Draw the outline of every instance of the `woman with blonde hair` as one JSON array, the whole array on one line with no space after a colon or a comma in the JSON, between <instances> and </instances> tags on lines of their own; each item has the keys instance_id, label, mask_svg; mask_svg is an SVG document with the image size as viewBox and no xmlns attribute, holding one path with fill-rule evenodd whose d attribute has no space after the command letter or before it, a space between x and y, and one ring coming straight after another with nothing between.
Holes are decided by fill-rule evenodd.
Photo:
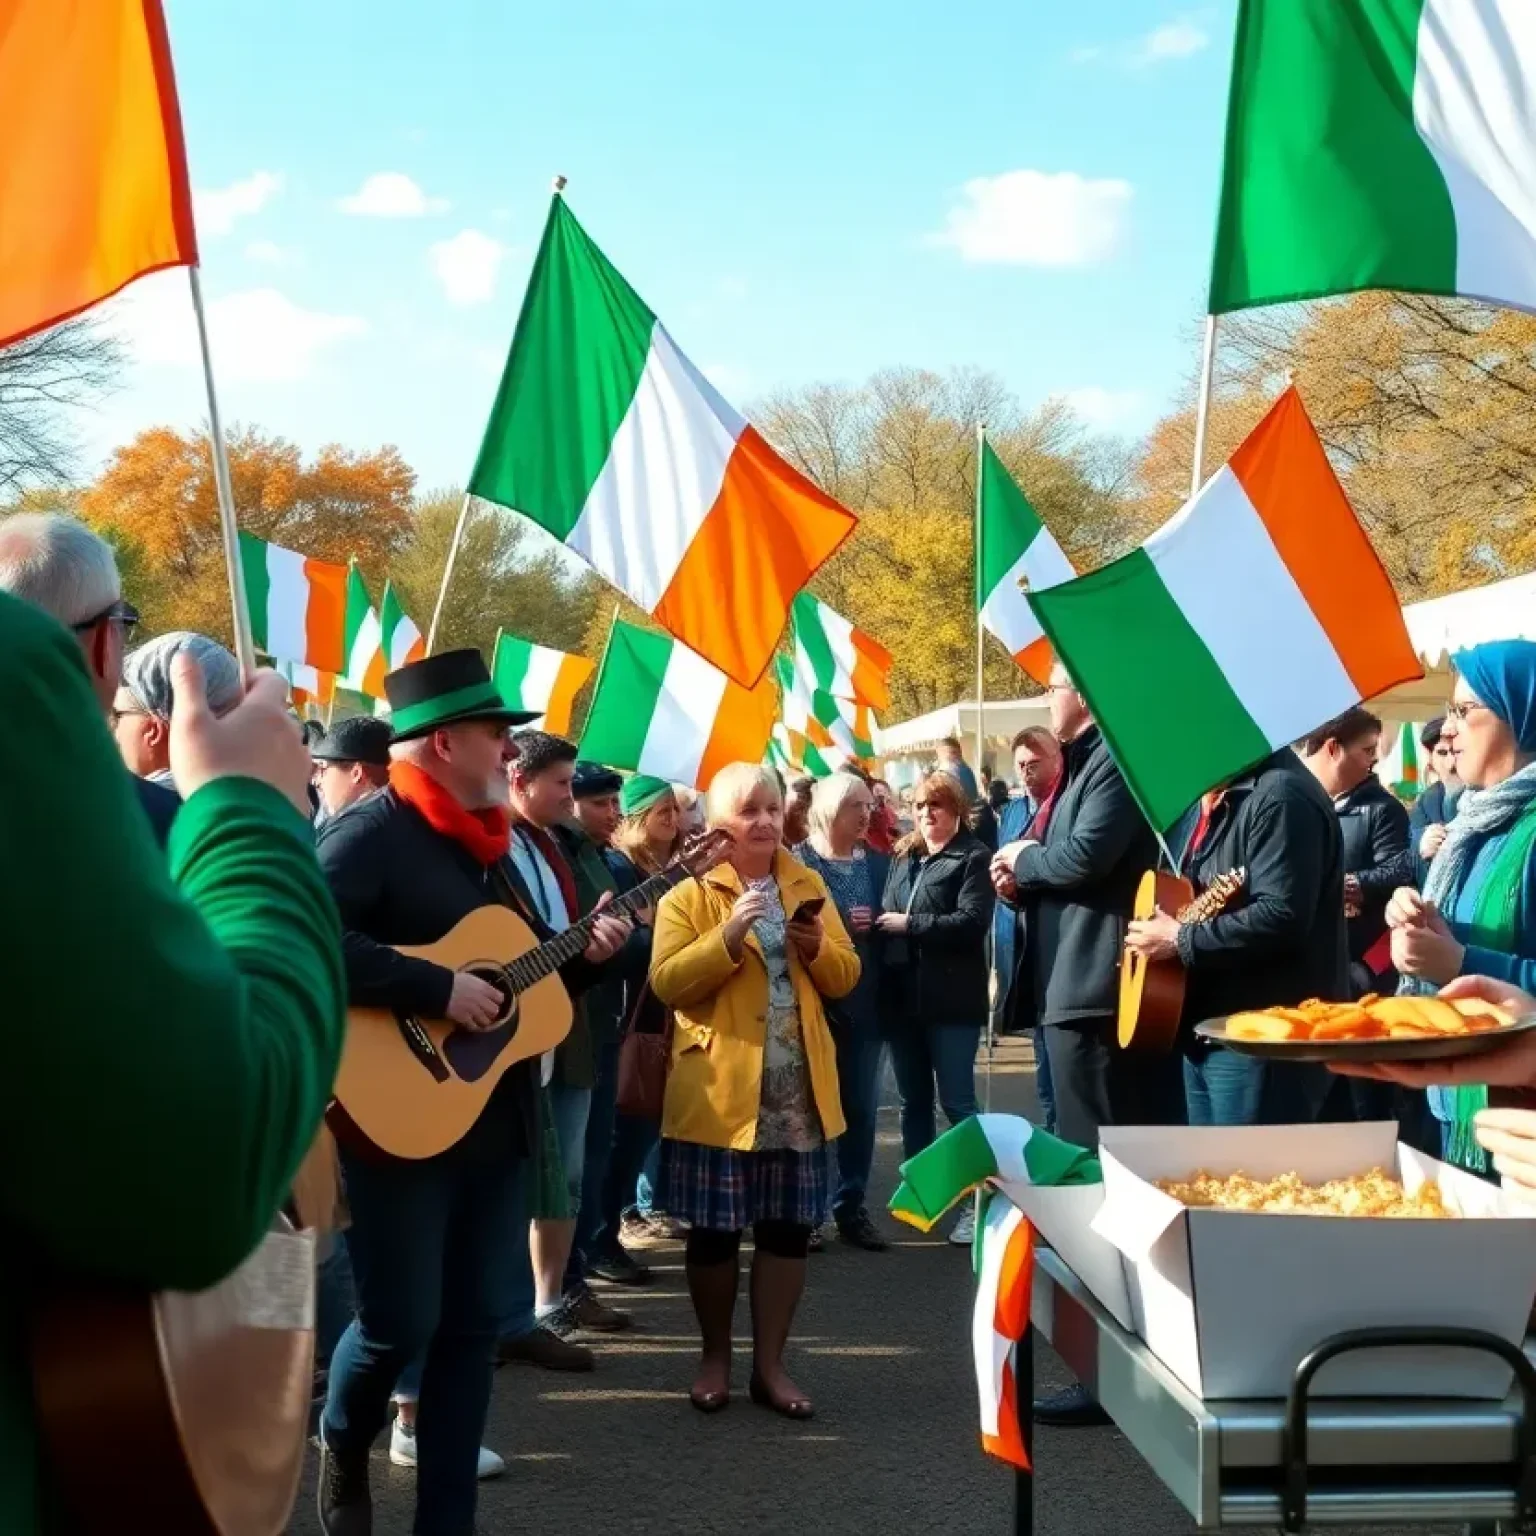
<instances>
[{"instance_id":1,"label":"woman with blonde hair","mask_svg":"<svg viewBox=\"0 0 1536 1536\"><path fill-rule=\"evenodd\" d=\"M822 999L847 996L859 978L859 961L823 881L781 846L785 803L774 771L760 764L736 763L721 769L710 784L706 805L707 824L730 831L734 844L726 863L670 892L658 905L651 977L653 992L676 1012L671 1064L664 1102L659 1205L690 1224L686 1257L687 1281L702 1334L702 1359L689 1399L702 1412L718 1412L729 1403L732 1333L743 1228L753 1227L755 1249L750 1286L753 1337L752 1400L792 1418L809 1418L813 1406L784 1370L783 1353L803 1285L810 1235L826 1208L827 1142L843 1133L835 1050Z\"/></svg>"},{"instance_id":2,"label":"woman with blonde hair","mask_svg":"<svg viewBox=\"0 0 1536 1536\"><path fill-rule=\"evenodd\" d=\"M891 1053L901 1104L900 1116L904 1155L910 1159L936 1139L935 1094L951 1126L976 1113L974 1063L989 1004L986 947L995 901L986 846L967 828L970 801L957 778L940 770L924 776L912 793L917 829L897 845L876 926L890 939L884 957L888 995L900 1002L901 1015L891 1021ZM967 1206L950 1236L956 1244L970 1243L974 1220Z\"/></svg>"},{"instance_id":3,"label":"woman with blonde hair","mask_svg":"<svg viewBox=\"0 0 1536 1536\"><path fill-rule=\"evenodd\" d=\"M827 1008L836 1045L841 1103L847 1127L835 1146L837 1185L830 1208L841 1240L868 1251L884 1251L888 1246L868 1214L865 1200L874 1151L880 1068L883 1050L880 1002L882 942L874 926L891 861L867 844L875 798L867 780L844 771L816 781L811 795L808 839L794 853L823 879L852 938L861 964L860 980L850 994Z\"/></svg>"}]
</instances>

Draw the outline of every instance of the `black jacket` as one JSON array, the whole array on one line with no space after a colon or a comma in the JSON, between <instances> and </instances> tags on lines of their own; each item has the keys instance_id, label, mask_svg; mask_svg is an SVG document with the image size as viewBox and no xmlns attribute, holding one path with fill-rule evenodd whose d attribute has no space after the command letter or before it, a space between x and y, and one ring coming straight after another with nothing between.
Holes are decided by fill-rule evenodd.
<instances>
[{"instance_id":1,"label":"black jacket","mask_svg":"<svg viewBox=\"0 0 1536 1536\"><path fill-rule=\"evenodd\" d=\"M883 967L886 993L905 1022L922 1026L954 1023L978 1026L986 1021L989 1006L986 946L995 898L988 872L990 857L986 846L962 827L950 843L931 857L920 849L893 859L882 899L882 911L909 914L906 937L887 940Z\"/></svg>"},{"instance_id":2,"label":"black jacket","mask_svg":"<svg viewBox=\"0 0 1536 1536\"><path fill-rule=\"evenodd\" d=\"M515 910L542 943L555 935L542 920L509 856L488 871L455 841L433 830L420 814L387 789L352 806L325 824L318 838L317 855L341 916L350 1004L443 1018L450 998L454 972L425 959L400 955L391 945L432 945L474 909L499 901ZM521 1129L515 1145L526 1153L536 1121L534 1061L509 1070L493 1095L483 1120L503 1101L512 1100ZM560 969L561 979L573 996L587 989L598 970L579 956Z\"/></svg>"},{"instance_id":3,"label":"black jacket","mask_svg":"<svg viewBox=\"0 0 1536 1536\"><path fill-rule=\"evenodd\" d=\"M1126 930L1138 884L1157 859L1156 840L1096 726L1063 748L1064 781L1051 813L1043 843L1023 849L1013 867L1029 940L1018 958L1011 1027L1034 1023L1060 1025L1112 1016L1117 1010L1119 972ZM1021 1012L1032 1002L1034 1018L1026 1019Z\"/></svg>"},{"instance_id":4,"label":"black jacket","mask_svg":"<svg viewBox=\"0 0 1536 1536\"><path fill-rule=\"evenodd\" d=\"M618 965L623 977L623 994L620 1025L640 1033L660 1033L665 1030L667 1010L649 989L648 981L654 938L654 925L636 922ZM621 850L611 847L603 849L603 859L613 877L616 890L621 896L640 886L650 877Z\"/></svg>"},{"instance_id":5,"label":"black jacket","mask_svg":"<svg viewBox=\"0 0 1536 1536\"><path fill-rule=\"evenodd\" d=\"M1246 868L1244 889L1223 913L1203 924L1181 927L1178 952L1189 973L1184 1027L1244 1009L1294 1005L1306 999L1346 1000L1350 995L1348 950L1344 916L1342 840L1333 804L1308 768L1286 747L1229 785L1198 851L1185 859L1183 871L1201 891L1221 873Z\"/></svg>"},{"instance_id":6,"label":"black jacket","mask_svg":"<svg viewBox=\"0 0 1536 1536\"><path fill-rule=\"evenodd\" d=\"M1409 848L1409 816L1406 808L1372 775L1348 795L1334 802L1341 832L1343 873L1357 877L1362 895L1360 914L1347 920L1350 962L1358 964L1386 930L1385 908L1394 890L1415 883L1415 862ZM1392 991L1393 985L1375 985L1389 975L1385 966L1372 977L1370 986L1359 985L1365 976L1357 976L1357 990Z\"/></svg>"},{"instance_id":7,"label":"black jacket","mask_svg":"<svg viewBox=\"0 0 1536 1536\"><path fill-rule=\"evenodd\" d=\"M1410 815L1410 845L1415 867L1415 883L1422 887L1427 878L1428 862L1420 855L1420 844L1424 833L1430 826L1446 824L1454 820L1459 799L1450 798L1444 784L1438 782L1429 786L1417 799Z\"/></svg>"},{"instance_id":8,"label":"black jacket","mask_svg":"<svg viewBox=\"0 0 1536 1536\"><path fill-rule=\"evenodd\" d=\"M156 842L163 849L167 844L172 824L181 806L180 796L166 785L142 778L135 777L133 782L137 797L151 825Z\"/></svg>"}]
</instances>

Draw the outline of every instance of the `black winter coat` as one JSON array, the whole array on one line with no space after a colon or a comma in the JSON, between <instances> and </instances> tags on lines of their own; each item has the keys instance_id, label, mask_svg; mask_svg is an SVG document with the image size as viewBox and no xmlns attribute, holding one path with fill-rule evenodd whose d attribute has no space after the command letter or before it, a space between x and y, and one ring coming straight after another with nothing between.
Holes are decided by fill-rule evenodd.
<instances>
[{"instance_id":1,"label":"black winter coat","mask_svg":"<svg viewBox=\"0 0 1536 1536\"><path fill-rule=\"evenodd\" d=\"M1023 849L1013 866L1029 939L1018 960L1011 1028L1033 1023L1064 1025L1111 1016L1117 1011L1120 962L1137 885L1157 859L1156 840L1096 726L1063 748L1064 782L1051 813L1043 843ZM1032 998L1035 1017L1028 1019L1021 1013Z\"/></svg>"},{"instance_id":2,"label":"black winter coat","mask_svg":"<svg viewBox=\"0 0 1536 1536\"><path fill-rule=\"evenodd\" d=\"M892 1022L923 1026L949 1024L981 1025L989 1014L989 984L986 948L995 898L989 875L990 854L983 843L963 827L945 848L930 856L920 849L892 859L881 910L910 916L906 936L887 939L884 963L885 990Z\"/></svg>"},{"instance_id":3,"label":"black winter coat","mask_svg":"<svg viewBox=\"0 0 1536 1536\"><path fill-rule=\"evenodd\" d=\"M1184 1017L1186 1032L1197 1023L1245 1009L1293 1005L1310 998L1339 1001L1350 998L1349 958L1344 915L1342 841L1334 806L1308 768L1287 747L1232 783L1213 816L1200 850L1184 860L1184 872L1201 891L1221 873L1246 868L1245 887L1228 909L1208 922L1180 928L1179 952L1189 974Z\"/></svg>"},{"instance_id":4,"label":"black winter coat","mask_svg":"<svg viewBox=\"0 0 1536 1536\"><path fill-rule=\"evenodd\" d=\"M509 856L488 871L457 842L435 831L420 814L388 788L352 806L325 824L316 843L318 857L341 917L350 1004L395 1009L432 1018L445 1017L455 973L428 960L400 955L392 946L434 944L474 909L500 901L518 913L542 943L555 935L543 921ZM513 1116L513 1149L527 1154L536 1122L534 1063L521 1063L505 1074L480 1119ZM561 979L573 997L590 986L599 971L580 956L560 969Z\"/></svg>"},{"instance_id":5,"label":"black winter coat","mask_svg":"<svg viewBox=\"0 0 1536 1536\"><path fill-rule=\"evenodd\" d=\"M1346 920L1351 964L1358 964L1386 930L1385 908L1394 890L1415 882L1416 865L1409 847L1409 812L1373 775L1335 804L1341 833L1343 871L1358 878L1362 895L1360 914ZM1388 975L1385 967L1373 977L1370 987L1359 986L1364 975L1357 975L1357 990L1390 991L1393 987L1374 984Z\"/></svg>"},{"instance_id":6,"label":"black winter coat","mask_svg":"<svg viewBox=\"0 0 1536 1536\"><path fill-rule=\"evenodd\" d=\"M1420 846L1424 832L1432 825L1448 824L1455 819L1458 801L1449 796L1444 784L1438 782L1429 786L1417 799L1410 816L1410 846L1415 862L1415 883L1421 887L1427 878L1429 862L1421 856Z\"/></svg>"}]
</instances>

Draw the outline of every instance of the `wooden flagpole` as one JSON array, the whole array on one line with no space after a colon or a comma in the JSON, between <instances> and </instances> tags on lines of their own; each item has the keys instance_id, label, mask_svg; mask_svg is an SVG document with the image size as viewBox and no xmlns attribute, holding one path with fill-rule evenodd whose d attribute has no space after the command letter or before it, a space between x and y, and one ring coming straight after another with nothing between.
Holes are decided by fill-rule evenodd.
<instances>
[{"instance_id":1,"label":"wooden flagpole","mask_svg":"<svg viewBox=\"0 0 1536 1536\"><path fill-rule=\"evenodd\" d=\"M197 325L209 413L211 444L223 547L225 555L230 590L236 656L244 673L249 676L257 670L251 622L242 573L236 516L227 452L217 398L199 268L194 264L187 267Z\"/></svg>"}]
</instances>

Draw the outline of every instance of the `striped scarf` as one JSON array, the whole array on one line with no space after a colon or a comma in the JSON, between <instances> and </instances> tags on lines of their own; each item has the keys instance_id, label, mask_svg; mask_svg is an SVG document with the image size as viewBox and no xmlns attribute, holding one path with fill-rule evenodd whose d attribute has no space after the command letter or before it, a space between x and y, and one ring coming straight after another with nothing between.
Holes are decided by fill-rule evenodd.
<instances>
[{"instance_id":1,"label":"striped scarf","mask_svg":"<svg viewBox=\"0 0 1536 1536\"><path fill-rule=\"evenodd\" d=\"M1536 840L1536 767L1534 763L1498 784L1482 790L1464 789L1442 847L1431 863L1423 895L1450 922L1454 910L1471 911L1471 923L1461 922L1468 942L1505 953L1515 952L1524 869ZM1479 1085L1429 1089L1430 1104L1437 1118L1450 1126L1448 1161L1482 1171L1487 1167L1485 1154L1476 1142L1472 1124L1477 1113L1488 1104L1487 1088ZM1478 854L1490 838L1503 837L1504 843L1473 888L1469 888ZM1434 995L1439 989L1435 983L1405 975L1399 982L1400 995Z\"/></svg>"}]
</instances>

